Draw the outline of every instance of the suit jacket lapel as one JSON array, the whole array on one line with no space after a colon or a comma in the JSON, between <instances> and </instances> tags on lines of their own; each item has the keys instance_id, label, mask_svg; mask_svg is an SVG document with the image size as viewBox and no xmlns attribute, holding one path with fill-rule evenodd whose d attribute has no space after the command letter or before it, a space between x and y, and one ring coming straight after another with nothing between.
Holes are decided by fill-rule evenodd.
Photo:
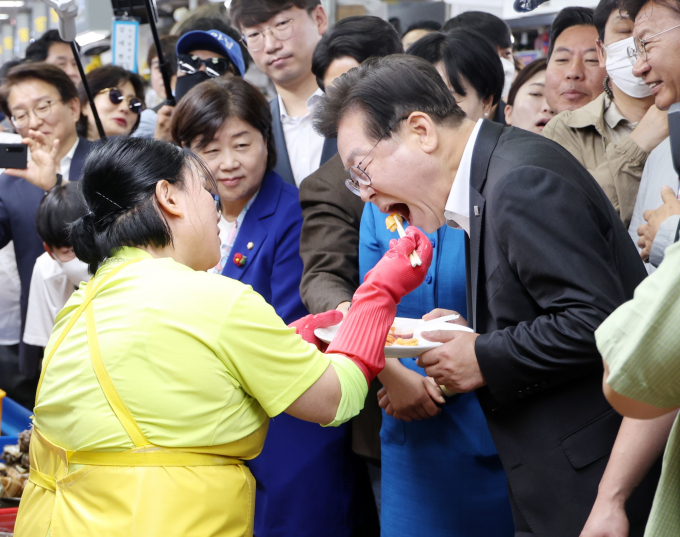
<instances>
[{"instance_id":1,"label":"suit jacket lapel","mask_svg":"<svg viewBox=\"0 0 680 537\"><path fill-rule=\"evenodd\" d=\"M479 261L483 228L485 200L482 194L491 157L503 130L503 126L490 121L484 120L477 137L473 152L470 181L470 246L468 260L470 267L468 278L470 289L469 295L472 308L468 310L472 320L471 325L476 332L478 326L477 317L478 309L477 305L479 284Z\"/></svg>"},{"instance_id":2,"label":"suit jacket lapel","mask_svg":"<svg viewBox=\"0 0 680 537\"><path fill-rule=\"evenodd\" d=\"M278 97L276 97L270 101L270 106L273 122L272 126L277 155L277 163L274 169L283 179L287 183L294 185L296 184L294 178L290 162L281 121L281 116Z\"/></svg>"},{"instance_id":3,"label":"suit jacket lapel","mask_svg":"<svg viewBox=\"0 0 680 537\"><path fill-rule=\"evenodd\" d=\"M268 235L268 228L262 220L274 214L278 205L282 188L280 182L274 180L274 172L269 172L265 176L257 197L246 214L239 230L228 260L222 270L222 274L233 279L241 280L253 264L256 257ZM240 253L247 258L244 266L238 266L233 262L233 258L236 253ZM248 249L249 242L253 244L252 249Z\"/></svg>"},{"instance_id":4,"label":"suit jacket lapel","mask_svg":"<svg viewBox=\"0 0 680 537\"><path fill-rule=\"evenodd\" d=\"M321 166L324 164L337 153L337 138L326 138L324 142L321 158L319 166Z\"/></svg>"},{"instance_id":5,"label":"suit jacket lapel","mask_svg":"<svg viewBox=\"0 0 680 537\"><path fill-rule=\"evenodd\" d=\"M79 138L79 141L73 156L69 173L68 181L75 181L80 179L82 175L82 171L84 164L84 162L93 144L85 138Z\"/></svg>"}]
</instances>

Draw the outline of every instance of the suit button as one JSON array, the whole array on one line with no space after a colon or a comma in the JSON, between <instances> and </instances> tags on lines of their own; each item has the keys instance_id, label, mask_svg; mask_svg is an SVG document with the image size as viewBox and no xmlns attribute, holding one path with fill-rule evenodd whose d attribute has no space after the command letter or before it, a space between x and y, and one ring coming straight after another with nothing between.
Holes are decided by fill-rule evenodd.
<instances>
[{"instance_id":1,"label":"suit button","mask_svg":"<svg viewBox=\"0 0 680 537\"><path fill-rule=\"evenodd\" d=\"M523 391L521 390L520 389L517 393L518 398L523 398L525 395Z\"/></svg>"},{"instance_id":2,"label":"suit button","mask_svg":"<svg viewBox=\"0 0 680 537\"><path fill-rule=\"evenodd\" d=\"M425 278L425 282L428 284L431 284L433 279L431 275L427 275L426 280Z\"/></svg>"},{"instance_id":3,"label":"suit button","mask_svg":"<svg viewBox=\"0 0 680 537\"><path fill-rule=\"evenodd\" d=\"M528 387L526 388L525 389L525 393L528 395L530 395L533 391L532 387Z\"/></svg>"},{"instance_id":4,"label":"suit button","mask_svg":"<svg viewBox=\"0 0 680 537\"><path fill-rule=\"evenodd\" d=\"M432 248L435 248L436 246L436 239L432 239L431 242Z\"/></svg>"}]
</instances>

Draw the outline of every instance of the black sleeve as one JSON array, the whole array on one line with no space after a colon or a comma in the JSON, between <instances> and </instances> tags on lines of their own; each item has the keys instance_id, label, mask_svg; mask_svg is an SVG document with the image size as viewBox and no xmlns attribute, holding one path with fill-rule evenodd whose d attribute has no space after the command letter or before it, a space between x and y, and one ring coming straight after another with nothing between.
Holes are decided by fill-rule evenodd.
<instances>
[{"instance_id":1,"label":"black sleeve","mask_svg":"<svg viewBox=\"0 0 680 537\"><path fill-rule=\"evenodd\" d=\"M350 300L359 284L358 251L359 229L364 203L347 189L340 177L332 172L323 177L324 168L304 180L300 187L300 201L303 212L303 221L300 244L300 252L304 265L304 269L300 287L300 291L303 302L311 313L318 313L336 308L338 304Z\"/></svg>"},{"instance_id":2,"label":"black sleeve","mask_svg":"<svg viewBox=\"0 0 680 537\"><path fill-rule=\"evenodd\" d=\"M476 342L476 354L490 391L498 403L513 401L524 391L540 391L601 369L602 361L595 344L594 332L610 313L628 298L617 269L614 239L615 232L604 211L576 184L557 174L541 168L521 167L499 180L485 207L486 235L493 234L488 240L496 240L505 259L524 287L528 299L534 301L543 314L532 320L479 336Z\"/></svg>"}]
</instances>

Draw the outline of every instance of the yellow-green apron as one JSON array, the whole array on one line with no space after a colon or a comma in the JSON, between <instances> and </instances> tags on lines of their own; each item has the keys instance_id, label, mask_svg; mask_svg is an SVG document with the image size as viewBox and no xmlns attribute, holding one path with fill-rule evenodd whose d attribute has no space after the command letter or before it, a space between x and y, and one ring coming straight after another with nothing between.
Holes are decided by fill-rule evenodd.
<instances>
[{"instance_id":1,"label":"yellow-green apron","mask_svg":"<svg viewBox=\"0 0 680 537\"><path fill-rule=\"evenodd\" d=\"M51 358L78 318L85 311L90 358L98 380L108 402L136 447L126 452L98 452L70 451L56 445L34 427L30 448L30 476L21 500L15 530L16 537L69 537L91 536L100 537L190 537L231 537L252 536L255 494L255 480L243 461L256 457L261 451L267 431L268 422L245 438L219 446L179 448L166 448L153 445L148 441L119 395L103 363L97 341L92 300L105 282L128 265L140 260L132 260L111 271L96 287L90 282L83 303L76 311L46 358L38 388L38 393ZM79 465L78 469L70 473L68 465Z\"/></svg>"}]
</instances>

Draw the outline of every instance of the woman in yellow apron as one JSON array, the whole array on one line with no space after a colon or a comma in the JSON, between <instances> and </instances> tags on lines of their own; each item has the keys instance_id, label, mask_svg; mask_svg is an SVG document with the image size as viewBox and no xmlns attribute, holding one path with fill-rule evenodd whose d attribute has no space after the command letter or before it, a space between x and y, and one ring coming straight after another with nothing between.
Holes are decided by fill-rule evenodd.
<instances>
[{"instance_id":1,"label":"woman in yellow apron","mask_svg":"<svg viewBox=\"0 0 680 537\"><path fill-rule=\"evenodd\" d=\"M77 290L59 315L46 352L36 399L30 477L20 505L15 532L17 537L70 536L219 537L252 536L255 485L243 461L256 457L262 448L269 418L285 412L302 419L336 426L356 415L363 405L368 383L384 366L383 344L400 298L423 282L433 249L425 237L414 229L391 248L357 292L349 315L324 355L314 344L313 328L324 320L309 316L287 327L259 295L237 281L204 272L219 261L219 239L212 177L197 157L168 143L136 138L111 139L88 157L81 185L90 213L72 226L72 240L77 256L88 264L95 277ZM407 256L415 249L424 263L413 269Z\"/></svg>"}]
</instances>

